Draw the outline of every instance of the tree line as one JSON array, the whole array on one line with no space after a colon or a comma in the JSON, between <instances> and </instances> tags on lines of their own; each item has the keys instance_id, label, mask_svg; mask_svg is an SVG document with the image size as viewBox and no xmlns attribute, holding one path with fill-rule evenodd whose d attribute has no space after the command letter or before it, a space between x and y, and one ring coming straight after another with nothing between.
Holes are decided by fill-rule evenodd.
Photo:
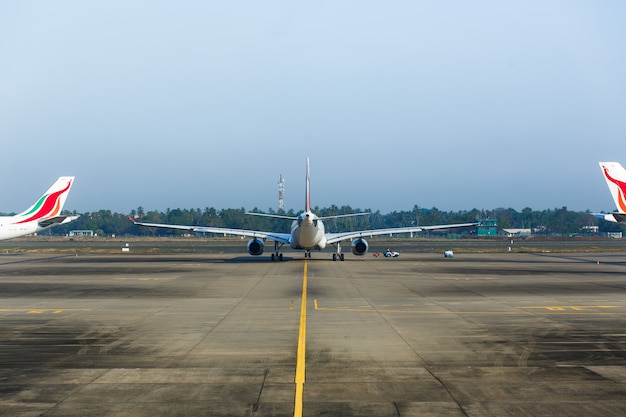
<instances>
[{"instance_id":1,"label":"tree line","mask_svg":"<svg viewBox=\"0 0 626 417\"><path fill-rule=\"evenodd\" d=\"M520 211L510 208L501 208L490 210L481 210L443 211L436 208L429 209L415 206L409 211L396 211L384 214L377 211L354 209L349 206L338 207L333 205L325 208L316 207L312 210L321 217L363 212L370 215L326 220L325 225L328 232L338 232L352 230L473 222L485 219L495 219L499 229L518 228L533 229L535 234L550 236L567 236L580 233L584 226L599 226L600 233L622 231L621 226L598 219L587 211L583 212L570 211L566 207L537 211L527 207ZM133 224L129 216L144 222L249 229L289 233L291 221L280 219L249 215L244 208L219 210L214 208L196 209L168 209L164 211L145 211L141 206L127 214L117 213L108 210L100 210L96 212L78 213L80 217L71 223L47 230L44 234L62 236L68 234L70 230L91 230L99 236L181 236L186 231L140 227ZM255 208L249 211L270 214L277 214L296 217L298 213L292 210L278 213L272 210L264 211Z\"/></svg>"}]
</instances>

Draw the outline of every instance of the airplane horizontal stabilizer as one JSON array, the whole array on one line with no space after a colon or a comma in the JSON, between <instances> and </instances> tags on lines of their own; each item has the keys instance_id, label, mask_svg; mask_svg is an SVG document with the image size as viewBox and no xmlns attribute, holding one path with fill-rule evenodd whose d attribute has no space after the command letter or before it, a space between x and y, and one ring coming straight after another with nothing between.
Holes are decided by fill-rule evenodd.
<instances>
[{"instance_id":1,"label":"airplane horizontal stabilizer","mask_svg":"<svg viewBox=\"0 0 626 417\"><path fill-rule=\"evenodd\" d=\"M372 213L368 212L363 212L361 213L355 213L339 215L335 215L318 217L319 220L325 220L343 218L361 216L365 215L369 215Z\"/></svg>"},{"instance_id":2,"label":"airplane horizontal stabilizer","mask_svg":"<svg viewBox=\"0 0 626 417\"><path fill-rule=\"evenodd\" d=\"M617 212L614 212L610 213L592 213L592 215L598 218L609 222L618 223L626 223L626 214L624 213Z\"/></svg>"},{"instance_id":3,"label":"airplane horizontal stabilizer","mask_svg":"<svg viewBox=\"0 0 626 417\"><path fill-rule=\"evenodd\" d=\"M43 219L38 222L39 227L45 228L54 225L66 224L80 217L79 215L75 215L71 216L67 215L63 215L59 216L56 216L51 218Z\"/></svg>"},{"instance_id":4,"label":"airplane horizontal stabilizer","mask_svg":"<svg viewBox=\"0 0 626 417\"><path fill-rule=\"evenodd\" d=\"M269 214L253 212L246 212L246 214L251 215L253 215L263 217L267 217L280 219L291 220L297 220L297 217L293 216L287 216L281 215Z\"/></svg>"}]
</instances>

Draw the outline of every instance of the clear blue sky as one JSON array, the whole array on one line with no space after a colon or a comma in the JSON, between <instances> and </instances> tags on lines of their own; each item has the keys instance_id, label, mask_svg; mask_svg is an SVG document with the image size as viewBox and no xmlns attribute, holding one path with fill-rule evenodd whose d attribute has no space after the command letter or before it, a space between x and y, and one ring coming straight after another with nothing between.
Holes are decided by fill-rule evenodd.
<instances>
[{"instance_id":1,"label":"clear blue sky","mask_svg":"<svg viewBox=\"0 0 626 417\"><path fill-rule=\"evenodd\" d=\"M614 207L597 162L611 160L626 162L626 1L324 1L306 2L280 1L58 1L7 1L0 3L0 80L1 212L26 209L60 174L78 177L65 208L82 212L104 209L125 213L140 206L147 210L174 208L277 208L278 175L285 176L285 207L299 210L303 208L305 161L310 156L313 206L347 205L384 212L410 210L414 205L445 210L491 209L501 207L544 209L566 207L572 210L610 210Z\"/></svg>"}]
</instances>

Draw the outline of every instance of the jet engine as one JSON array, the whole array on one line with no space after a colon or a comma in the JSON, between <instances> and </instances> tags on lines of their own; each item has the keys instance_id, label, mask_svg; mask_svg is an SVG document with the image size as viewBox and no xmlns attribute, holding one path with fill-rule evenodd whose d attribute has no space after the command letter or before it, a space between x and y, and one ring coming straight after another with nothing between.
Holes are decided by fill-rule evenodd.
<instances>
[{"instance_id":1,"label":"jet engine","mask_svg":"<svg viewBox=\"0 0 626 417\"><path fill-rule=\"evenodd\" d=\"M248 254L257 256L262 254L264 249L264 243L261 239L255 238L249 241L247 245Z\"/></svg>"},{"instance_id":2,"label":"jet engine","mask_svg":"<svg viewBox=\"0 0 626 417\"><path fill-rule=\"evenodd\" d=\"M360 255L358 256L364 255L367 253L368 249L368 244L366 240L362 238L358 238L352 241L352 253L355 255Z\"/></svg>"}]
</instances>

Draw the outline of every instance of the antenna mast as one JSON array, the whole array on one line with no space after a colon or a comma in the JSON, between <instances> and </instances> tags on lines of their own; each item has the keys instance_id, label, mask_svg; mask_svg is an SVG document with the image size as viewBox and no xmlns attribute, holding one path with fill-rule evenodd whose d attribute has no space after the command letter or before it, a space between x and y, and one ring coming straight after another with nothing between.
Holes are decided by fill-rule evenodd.
<instances>
[{"instance_id":1,"label":"antenna mast","mask_svg":"<svg viewBox=\"0 0 626 417\"><path fill-rule=\"evenodd\" d=\"M278 192L278 212L280 212L284 210L284 179L282 175L282 174L279 175Z\"/></svg>"}]
</instances>

